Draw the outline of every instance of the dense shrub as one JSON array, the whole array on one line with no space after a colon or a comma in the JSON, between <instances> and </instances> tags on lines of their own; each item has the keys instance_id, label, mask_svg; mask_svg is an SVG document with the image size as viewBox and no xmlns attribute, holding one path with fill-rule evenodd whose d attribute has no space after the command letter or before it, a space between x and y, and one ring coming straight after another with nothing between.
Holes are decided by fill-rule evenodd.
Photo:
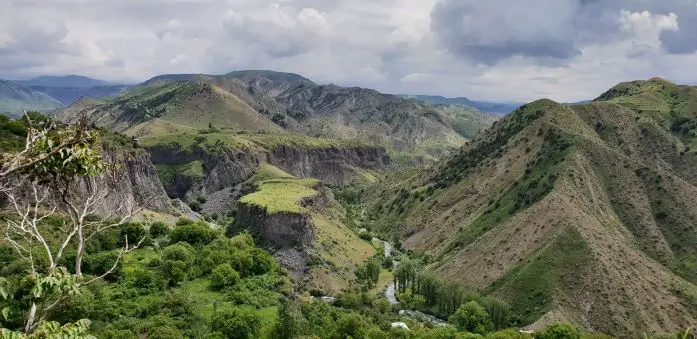
<instances>
[{"instance_id":1,"label":"dense shrub","mask_svg":"<svg viewBox=\"0 0 697 339\"><path fill-rule=\"evenodd\" d=\"M490 327L489 316L481 305L475 301L471 301L464 304L449 318L449 322L456 326L461 331L484 334L488 331Z\"/></svg>"},{"instance_id":2,"label":"dense shrub","mask_svg":"<svg viewBox=\"0 0 697 339\"><path fill-rule=\"evenodd\" d=\"M233 286L239 281L240 277L239 273L233 269L231 265L227 263L218 266L213 270L210 276L211 286L215 289L221 289L226 287Z\"/></svg>"},{"instance_id":3,"label":"dense shrub","mask_svg":"<svg viewBox=\"0 0 697 339\"><path fill-rule=\"evenodd\" d=\"M222 334L224 338L231 339L241 339L256 338L260 329L262 320L260 315L256 312L248 309L237 308L227 311L218 313L213 319L212 324L213 330L218 331Z\"/></svg>"},{"instance_id":4,"label":"dense shrub","mask_svg":"<svg viewBox=\"0 0 697 339\"><path fill-rule=\"evenodd\" d=\"M552 324L539 333L536 333L535 337L541 339L580 339L580 334L572 325L566 324Z\"/></svg>"},{"instance_id":5,"label":"dense shrub","mask_svg":"<svg viewBox=\"0 0 697 339\"><path fill-rule=\"evenodd\" d=\"M187 220L180 220L172 231L169 232L169 238L172 243L182 242L186 242L193 245L204 245L213 241L218 235L216 231L212 230L208 224L202 221L194 222Z\"/></svg>"},{"instance_id":6,"label":"dense shrub","mask_svg":"<svg viewBox=\"0 0 697 339\"><path fill-rule=\"evenodd\" d=\"M186 279L191 269L191 267L195 258L193 251L188 244L182 243L178 243L164 248L162 255L163 265L163 273L170 283L170 285L174 285Z\"/></svg>"},{"instance_id":7,"label":"dense shrub","mask_svg":"<svg viewBox=\"0 0 697 339\"><path fill-rule=\"evenodd\" d=\"M166 235L169 231L169 229L164 223L160 222L155 222L150 226L149 233L151 238L158 238Z\"/></svg>"},{"instance_id":8,"label":"dense shrub","mask_svg":"<svg viewBox=\"0 0 697 339\"><path fill-rule=\"evenodd\" d=\"M147 245L148 241L147 236L148 238L149 233L141 223L134 222L127 224L121 229L119 239L119 246L125 246L127 240L130 247L138 243L142 240L144 245Z\"/></svg>"}]
</instances>

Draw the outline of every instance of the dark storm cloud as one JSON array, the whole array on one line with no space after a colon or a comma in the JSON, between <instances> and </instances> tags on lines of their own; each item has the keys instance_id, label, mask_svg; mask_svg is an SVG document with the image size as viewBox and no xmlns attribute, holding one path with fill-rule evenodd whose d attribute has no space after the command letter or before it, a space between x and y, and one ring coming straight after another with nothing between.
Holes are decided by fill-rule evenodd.
<instances>
[{"instance_id":1,"label":"dark storm cloud","mask_svg":"<svg viewBox=\"0 0 697 339\"><path fill-rule=\"evenodd\" d=\"M565 62L578 55L583 47L611 42L627 37L620 19L622 10L633 12L649 11L653 15L675 13L679 18L680 29L676 31L663 31L660 36L666 51L670 53L691 53L697 51L697 7L694 2L682 0L663 0L659 1L637 0L534 0L527 1L509 0L490 1L470 0L444 0L437 4L432 12L431 29L451 53L481 63L492 65L506 59L518 56L537 60L541 64Z\"/></svg>"}]
</instances>

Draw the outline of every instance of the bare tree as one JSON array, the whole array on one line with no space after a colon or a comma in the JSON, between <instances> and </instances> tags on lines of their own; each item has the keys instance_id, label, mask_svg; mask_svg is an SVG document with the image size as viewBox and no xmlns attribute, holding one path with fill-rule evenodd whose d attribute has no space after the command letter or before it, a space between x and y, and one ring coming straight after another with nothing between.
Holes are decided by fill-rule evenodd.
<instances>
[{"instance_id":1,"label":"bare tree","mask_svg":"<svg viewBox=\"0 0 697 339\"><path fill-rule=\"evenodd\" d=\"M131 200L124 201L116 206L106 206L106 197L115 193L119 178L118 169L103 162L95 134L85 129L87 125L59 127L52 122L41 128L32 127L30 120L24 149L18 152L2 164L0 175L0 191L7 197L13 216L5 219L3 240L10 244L30 266L30 278L34 283L26 316L25 333L31 333L55 308L60 306L72 295L79 293L80 288L113 273L122 257L139 246L144 239L124 239L124 244L113 264L108 270L99 276L87 278L83 276L82 265L88 241L99 234L126 224L144 208ZM63 216L64 220L59 237L49 236L45 224L46 219L55 215ZM69 246L77 247L72 275L62 264L63 255ZM36 260L40 257L47 260Z\"/></svg>"}]
</instances>

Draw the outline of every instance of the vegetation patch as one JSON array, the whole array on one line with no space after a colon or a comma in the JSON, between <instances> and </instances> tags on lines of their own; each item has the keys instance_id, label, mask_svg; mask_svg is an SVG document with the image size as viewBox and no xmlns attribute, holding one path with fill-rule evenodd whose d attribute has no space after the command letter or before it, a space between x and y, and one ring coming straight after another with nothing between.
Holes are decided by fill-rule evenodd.
<instances>
[{"instance_id":1,"label":"vegetation patch","mask_svg":"<svg viewBox=\"0 0 697 339\"><path fill-rule=\"evenodd\" d=\"M447 254L456 249L467 246L499 224L509 219L519 212L535 204L551 192L559 175L565 160L573 149L571 139L562 135L554 129L550 129L544 139L544 145L534 160L528 163L524 174L520 180L515 182L495 201L491 201L487 210L462 231L457 238L448 245L443 254Z\"/></svg>"},{"instance_id":2,"label":"vegetation patch","mask_svg":"<svg viewBox=\"0 0 697 339\"><path fill-rule=\"evenodd\" d=\"M300 213L307 210L301 205L302 200L308 198L315 196L318 192L313 189L319 182L317 179L306 179L289 178L285 179L272 179L263 181L256 183L258 191L240 198L241 203L258 206L263 208L270 214L283 213L281 212Z\"/></svg>"},{"instance_id":3,"label":"vegetation patch","mask_svg":"<svg viewBox=\"0 0 697 339\"><path fill-rule=\"evenodd\" d=\"M165 185L174 184L179 178L184 177L196 180L202 180L205 176L203 160L196 160L182 165L171 165L159 164L155 165L159 179Z\"/></svg>"},{"instance_id":4,"label":"vegetation patch","mask_svg":"<svg viewBox=\"0 0 697 339\"><path fill-rule=\"evenodd\" d=\"M481 139L470 147L466 147L454 156L447 164L444 169L439 172L434 181L435 188L443 188L459 181L470 173L470 170L476 167L484 160L499 152L507 144L509 140L535 121L543 116L547 111L555 108L556 103L545 100L541 100L521 107L512 113L506 118L495 123L492 132L486 137Z\"/></svg>"},{"instance_id":5,"label":"vegetation patch","mask_svg":"<svg viewBox=\"0 0 697 339\"><path fill-rule=\"evenodd\" d=\"M548 311L558 290L565 289L573 289L583 274L583 265L591 259L588 245L577 232L570 230L564 230L550 243L544 247L522 264L506 273L502 277L487 288L486 293L500 296L511 305L513 325L522 326L533 323Z\"/></svg>"}]
</instances>

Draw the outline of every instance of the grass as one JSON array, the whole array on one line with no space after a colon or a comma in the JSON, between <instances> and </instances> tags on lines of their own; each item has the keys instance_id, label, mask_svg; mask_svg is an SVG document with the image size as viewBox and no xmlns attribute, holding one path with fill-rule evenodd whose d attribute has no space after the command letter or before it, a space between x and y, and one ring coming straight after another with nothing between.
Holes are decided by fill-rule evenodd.
<instances>
[{"instance_id":1,"label":"grass","mask_svg":"<svg viewBox=\"0 0 697 339\"><path fill-rule=\"evenodd\" d=\"M204 165L203 160L197 160L181 165L173 165L157 164L155 165L159 179L165 185L174 183L182 177L191 178L195 180L201 180L205 178Z\"/></svg>"},{"instance_id":2,"label":"grass","mask_svg":"<svg viewBox=\"0 0 697 339\"><path fill-rule=\"evenodd\" d=\"M556 293L562 289L572 289L583 273L583 265L590 260L590 250L587 244L576 231L564 230L553 240L525 262L507 273L487 288L486 293L501 296L510 304L514 319L518 320L518 325L526 325L534 322L550 309Z\"/></svg>"},{"instance_id":3,"label":"grass","mask_svg":"<svg viewBox=\"0 0 697 339\"><path fill-rule=\"evenodd\" d=\"M194 133L188 133L161 135L142 139L141 143L148 148L160 145L167 145L174 146L184 151L191 152L195 149L204 149L212 153L219 153L229 149L248 151L269 151L282 146L292 146L311 149L334 148L367 147L368 144L358 141L346 141L311 137L288 133L237 133L230 131L212 131L201 131Z\"/></svg>"},{"instance_id":4,"label":"grass","mask_svg":"<svg viewBox=\"0 0 697 339\"><path fill-rule=\"evenodd\" d=\"M271 179L257 183L258 191L247 195L240 199L241 203L254 205L265 209L269 214L273 214L286 212L291 213L301 213L307 210L300 204L303 199L315 196L318 192L311 188L320 182L315 179L306 179L286 178L284 179Z\"/></svg>"}]
</instances>

